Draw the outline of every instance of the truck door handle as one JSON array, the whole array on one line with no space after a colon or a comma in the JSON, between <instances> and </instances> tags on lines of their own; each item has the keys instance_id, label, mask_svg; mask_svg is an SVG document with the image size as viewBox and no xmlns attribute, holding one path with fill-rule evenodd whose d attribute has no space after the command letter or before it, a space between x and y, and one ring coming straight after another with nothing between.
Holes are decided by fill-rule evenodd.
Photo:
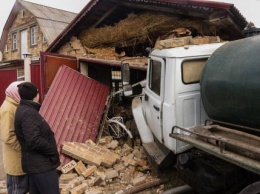
<instances>
[{"instance_id":1,"label":"truck door handle","mask_svg":"<svg viewBox=\"0 0 260 194\"><path fill-rule=\"evenodd\" d=\"M160 110L159 107L158 107L154 105L153 104L154 109L158 111Z\"/></svg>"}]
</instances>

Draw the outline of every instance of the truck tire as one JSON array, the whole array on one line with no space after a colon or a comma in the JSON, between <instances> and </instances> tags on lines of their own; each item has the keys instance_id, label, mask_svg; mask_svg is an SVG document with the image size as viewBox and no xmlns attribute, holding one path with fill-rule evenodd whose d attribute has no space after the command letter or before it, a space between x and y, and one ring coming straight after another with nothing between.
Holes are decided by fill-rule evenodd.
<instances>
[{"instance_id":1,"label":"truck tire","mask_svg":"<svg viewBox=\"0 0 260 194\"><path fill-rule=\"evenodd\" d=\"M259 194L260 192L260 181L259 181L257 182L256 182L247 186L247 187L242 190L239 194Z\"/></svg>"}]
</instances>

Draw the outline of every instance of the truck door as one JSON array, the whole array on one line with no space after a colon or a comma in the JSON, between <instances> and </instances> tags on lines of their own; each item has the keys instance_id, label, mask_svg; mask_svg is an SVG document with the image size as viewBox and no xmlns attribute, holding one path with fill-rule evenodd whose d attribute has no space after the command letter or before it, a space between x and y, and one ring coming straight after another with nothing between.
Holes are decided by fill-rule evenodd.
<instances>
[{"instance_id":1,"label":"truck door","mask_svg":"<svg viewBox=\"0 0 260 194\"><path fill-rule=\"evenodd\" d=\"M202 71L206 62L207 58L200 59L187 59L179 62L176 71L181 73L176 75L176 94L177 92L176 101L176 113L177 125L186 128L191 128L197 125L201 124L203 114L202 113L202 106L200 90L200 85L199 83ZM179 141L177 143L177 150L179 151L186 148L187 144Z\"/></svg>"},{"instance_id":2,"label":"truck door","mask_svg":"<svg viewBox=\"0 0 260 194\"><path fill-rule=\"evenodd\" d=\"M161 126L162 120L162 107L164 90L163 88L164 80L164 76L165 62L164 60L160 58L152 57L149 61L149 68L147 74L147 81L148 83L144 91L144 97L143 97L145 117L148 125L150 129L151 129L158 140L162 142L162 130Z\"/></svg>"}]
</instances>

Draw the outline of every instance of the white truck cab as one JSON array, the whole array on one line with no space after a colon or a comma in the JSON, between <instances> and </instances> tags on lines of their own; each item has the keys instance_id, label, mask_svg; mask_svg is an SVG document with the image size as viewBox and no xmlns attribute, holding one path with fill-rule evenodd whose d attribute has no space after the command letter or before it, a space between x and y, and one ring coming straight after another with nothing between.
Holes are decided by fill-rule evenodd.
<instances>
[{"instance_id":1,"label":"white truck cab","mask_svg":"<svg viewBox=\"0 0 260 194\"><path fill-rule=\"evenodd\" d=\"M143 91L142 99L134 99L134 105L133 112L142 141L146 143L153 142L155 138L175 154L180 153L190 148L188 144L169 137L173 126L178 125L186 128L190 128L203 123L207 117L202 104L200 92L200 86L199 82L202 71L207 60L214 51L225 43L211 43L213 44L192 45L181 47L158 50L153 50L150 55L147 74L146 85ZM144 121L139 120L143 117Z\"/></svg>"},{"instance_id":2,"label":"white truck cab","mask_svg":"<svg viewBox=\"0 0 260 194\"><path fill-rule=\"evenodd\" d=\"M205 66L206 71L210 64L215 65L221 63L223 59L230 59L226 48L240 48L235 44L238 42L227 43L223 42L198 45L191 45L173 48L153 50L150 54L149 58L146 81L141 97L135 97L132 102L132 108L133 114L142 142L143 147L150 164L158 170L167 168L174 164L178 172L178 176L193 188L198 193L228 193L232 190L234 191L230 193L237 193L243 186L241 183L247 180L247 184L251 184L255 190L260 191L260 180L259 143L260 141L259 136L255 135L257 130L246 126L242 126L216 120L209 118L203 106L201 97L204 90L210 91L212 83L207 85L201 93L200 82L201 76ZM229 67L231 60L221 65L215 73L224 73L223 67ZM216 81L223 81L213 77L209 77ZM209 106L219 107L219 104L214 104ZM247 40L241 42L246 45ZM248 61L244 60L242 66ZM233 71L225 70L232 74ZM221 89L218 94L221 96ZM208 99L211 103L213 99ZM232 178L233 183L229 183ZM257 180L256 187L254 184ZM230 82L234 82L231 78ZM216 57L218 60L216 64ZM211 96L215 97L213 93ZM205 106L206 109L210 107Z\"/></svg>"},{"instance_id":3,"label":"white truck cab","mask_svg":"<svg viewBox=\"0 0 260 194\"><path fill-rule=\"evenodd\" d=\"M174 155L182 153L191 148L191 145L182 141L176 139L169 136L174 126L179 126L188 129L203 123L207 117L206 113L203 107L200 91L200 79L205 63L214 51L225 43L210 43L212 44L194 45L190 45L166 49L157 49L150 52L147 72L146 83L143 89L142 97L136 97L133 99L132 106L133 115L148 159L155 169L161 169L173 163ZM182 134L183 133L188 133L177 128L175 132Z\"/></svg>"}]
</instances>

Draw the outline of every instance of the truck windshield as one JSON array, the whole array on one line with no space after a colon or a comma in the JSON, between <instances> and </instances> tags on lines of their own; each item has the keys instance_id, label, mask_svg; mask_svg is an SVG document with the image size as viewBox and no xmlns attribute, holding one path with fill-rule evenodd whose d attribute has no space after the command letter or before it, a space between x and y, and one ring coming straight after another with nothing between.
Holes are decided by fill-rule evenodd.
<instances>
[{"instance_id":1,"label":"truck windshield","mask_svg":"<svg viewBox=\"0 0 260 194\"><path fill-rule=\"evenodd\" d=\"M204 68L205 64L207 60L207 58L203 58L205 59L187 60L183 61L182 64L182 80L184 84L198 83L200 81L202 72Z\"/></svg>"}]
</instances>

